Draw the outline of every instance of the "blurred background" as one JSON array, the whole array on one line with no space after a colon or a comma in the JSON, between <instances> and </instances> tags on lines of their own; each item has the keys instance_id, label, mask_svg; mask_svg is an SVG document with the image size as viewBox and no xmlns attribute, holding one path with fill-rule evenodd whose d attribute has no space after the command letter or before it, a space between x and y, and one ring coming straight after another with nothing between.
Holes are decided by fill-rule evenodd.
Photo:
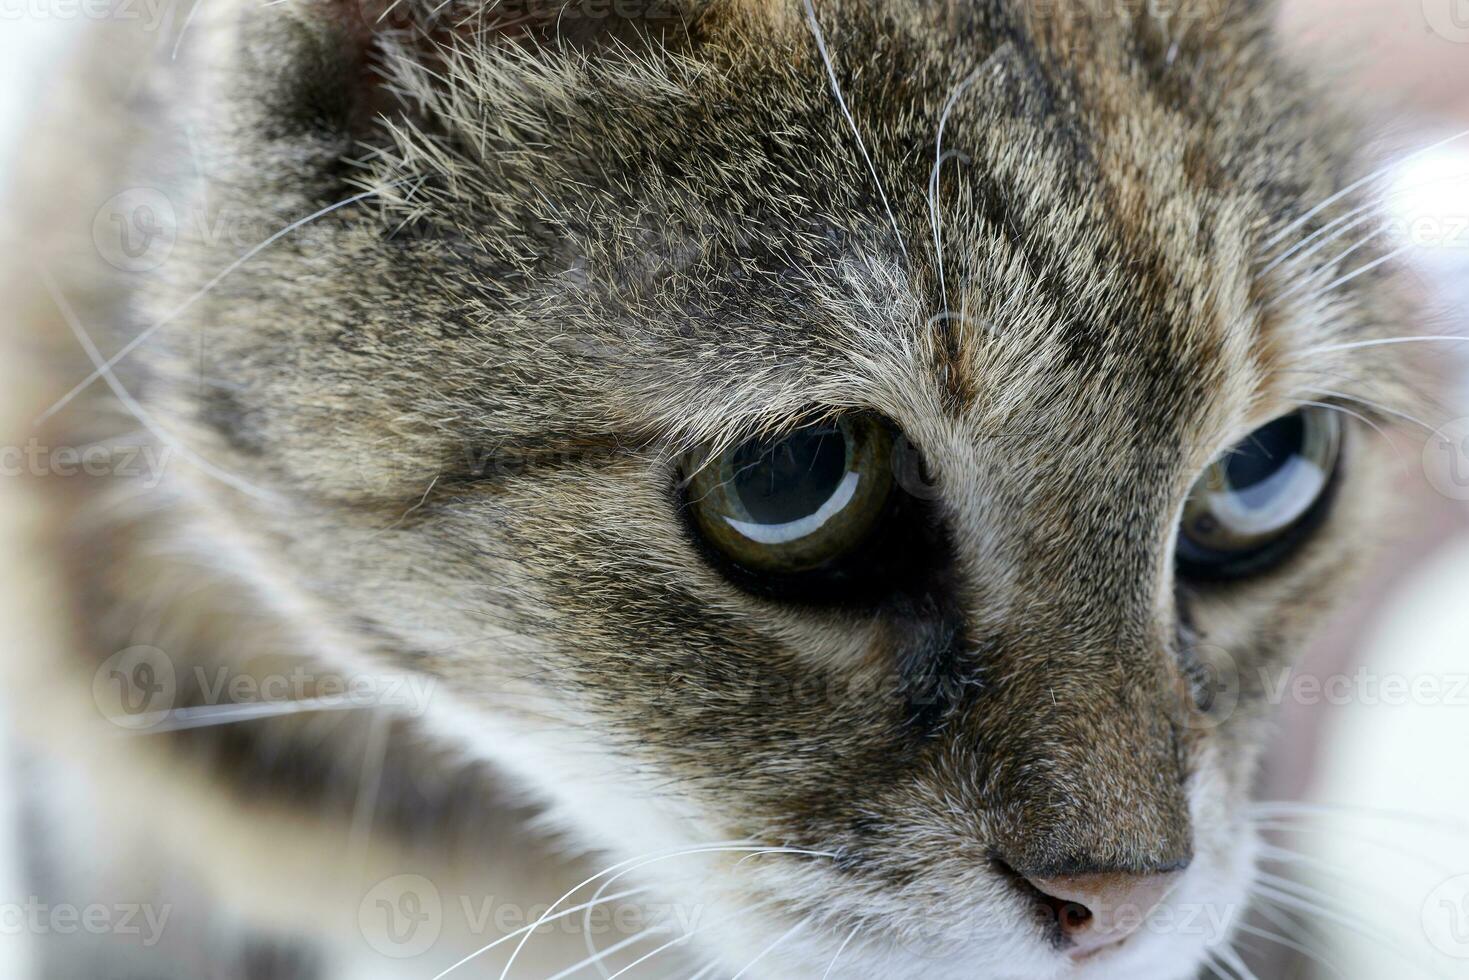
<instances>
[{"instance_id":1,"label":"blurred background","mask_svg":"<svg viewBox=\"0 0 1469 980\"><path fill-rule=\"evenodd\" d=\"M1435 418L1404 420L1397 441L1406 526L1374 529L1395 542L1333 628L1279 687L1279 731L1260 787L1257 819L1268 840L1260 886L1263 906L1245 922L1238 946L1247 956L1231 970L1240 980L1342 977L1360 980L1421 976L1469 977L1469 396L1469 374L1456 344L1432 346L1458 382L1454 398ZM1373 119L1383 153L1396 162L1386 186L1385 207L1423 296L1424 321L1406 329L1427 335L1469 332L1469 0L1286 0L1280 14L1283 36L1297 54L1327 72L1341 93ZM86 26L85 8L0 0L0 181L4 181L34 93L43 88L65 46ZM0 942L0 977L27 976L19 946ZM15 856L0 852L0 896L19 892ZM0 821L11 820L5 792L0 787ZM1214 0L1146 0L1165 5Z\"/></svg>"}]
</instances>

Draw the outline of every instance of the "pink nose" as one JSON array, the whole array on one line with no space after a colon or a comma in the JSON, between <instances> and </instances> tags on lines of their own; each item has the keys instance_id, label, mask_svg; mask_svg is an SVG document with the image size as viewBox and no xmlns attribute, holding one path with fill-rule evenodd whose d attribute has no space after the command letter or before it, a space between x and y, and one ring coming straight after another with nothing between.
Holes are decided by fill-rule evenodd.
<instances>
[{"instance_id":1,"label":"pink nose","mask_svg":"<svg viewBox=\"0 0 1469 980\"><path fill-rule=\"evenodd\" d=\"M1055 915L1062 935L1072 943L1072 956L1080 957L1121 941L1140 929L1148 916L1166 897L1181 877L1182 871L1146 874L1112 873L1030 878L1026 879L1040 892Z\"/></svg>"}]
</instances>

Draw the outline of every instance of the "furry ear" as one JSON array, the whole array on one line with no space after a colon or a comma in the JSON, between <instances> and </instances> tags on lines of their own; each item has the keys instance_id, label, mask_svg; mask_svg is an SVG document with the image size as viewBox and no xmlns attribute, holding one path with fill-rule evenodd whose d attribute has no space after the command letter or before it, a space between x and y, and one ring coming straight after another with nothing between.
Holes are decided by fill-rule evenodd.
<instances>
[{"instance_id":1,"label":"furry ear","mask_svg":"<svg viewBox=\"0 0 1469 980\"><path fill-rule=\"evenodd\" d=\"M379 120L412 111L411 100L396 83L404 58L425 68L429 78L457 54L473 51L477 57L493 58L498 48L513 56L595 55L604 50L685 49L697 43L696 36L714 22L728 19L723 10L751 0L559 0L291 0L273 5L245 1L234 32L237 49L228 95L255 103L260 125L270 134L366 136Z\"/></svg>"}]
</instances>

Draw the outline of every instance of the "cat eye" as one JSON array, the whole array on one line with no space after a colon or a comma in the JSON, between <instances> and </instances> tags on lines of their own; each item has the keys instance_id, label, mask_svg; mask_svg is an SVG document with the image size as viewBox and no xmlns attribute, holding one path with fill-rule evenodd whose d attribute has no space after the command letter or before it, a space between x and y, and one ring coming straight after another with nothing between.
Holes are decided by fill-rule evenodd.
<instances>
[{"instance_id":1,"label":"cat eye","mask_svg":"<svg viewBox=\"0 0 1469 980\"><path fill-rule=\"evenodd\" d=\"M902 590L922 582L922 563L940 554L926 502L905 491L895 459L915 451L887 421L868 415L852 414L812 423L775 436L755 436L712 455L704 450L690 454L682 463L683 511L691 528L719 569L748 589L785 598L851 600L869 597L873 589Z\"/></svg>"},{"instance_id":2,"label":"cat eye","mask_svg":"<svg viewBox=\"0 0 1469 980\"><path fill-rule=\"evenodd\" d=\"M1290 551L1318 521L1328 501L1340 453L1341 429L1337 414L1325 408L1306 407L1279 418L1258 429L1210 465L1191 490L1183 511L1176 549L1182 573L1201 578L1236 578L1263 570Z\"/></svg>"},{"instance_id":3,"label":"cat eye","mask_svg":"<svg viewBox=\"0 0 1469 980\"><path fill-rule=\"evenodd\" d=\"M805 573L842 557L866 540L892 492L891 433L874 419L841 418L801 428L775 438L750 438L698 466L689 479L688 504L702 536L737 564L754 571L781 574Z\"/></svg>"}]
</instances>

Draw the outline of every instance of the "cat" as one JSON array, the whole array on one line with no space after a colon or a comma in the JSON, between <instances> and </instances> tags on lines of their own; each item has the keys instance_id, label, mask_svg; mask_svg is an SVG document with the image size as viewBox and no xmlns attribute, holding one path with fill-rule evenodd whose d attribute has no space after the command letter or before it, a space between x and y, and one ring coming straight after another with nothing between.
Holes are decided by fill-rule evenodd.
<instances>
[{"instance_id":1,"label":"cat","mask_svg":"<svg viewBox=\"0 0 1469 980\"><path fill-rule=\"evenodd\" d=\"M1389 252L1366 234L1375 186L1360 123L1276 45L1268 3L1228 0L1165 11L1127 2L672 0L558 4L211 0L153 33L119 17L97 26L29 140L14 210L27 237L6 289L23 329L7 373L6 529L18 573L8 589L7 710L18 732L37 977L176 977L576 976L1182 978L1235 958L1231 933L1249 903L1255 845L1248 800L1269 727L1262 677L1288 663L1349 585L1390 510L1392 455L1372 431L1431 387L1400 333L1416 314ZM68 906L99 927L62 929L52 913Z\"/></svg>"}]
</instances>

